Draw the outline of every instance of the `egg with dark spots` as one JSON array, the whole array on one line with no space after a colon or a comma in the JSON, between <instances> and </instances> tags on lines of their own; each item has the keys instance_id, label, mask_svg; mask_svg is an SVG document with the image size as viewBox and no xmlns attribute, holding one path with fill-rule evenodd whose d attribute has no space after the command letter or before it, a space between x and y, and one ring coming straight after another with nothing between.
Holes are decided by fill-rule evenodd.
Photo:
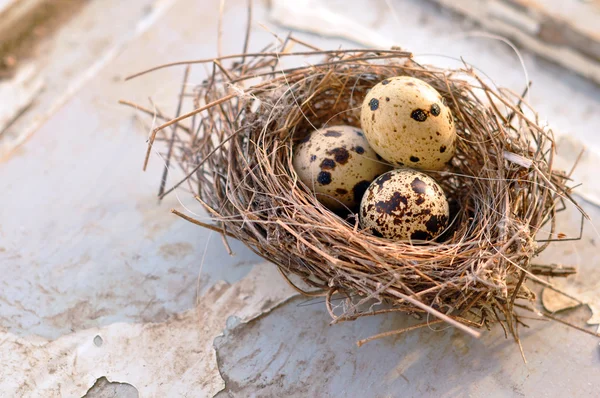
<instances>
[{"instance_id":1,"label":"egg with dark spots","mask_svg":"<svg viewBox=\"0 0 600 398\"><path fill-rule=\"evenodd\" d=\"M369 144L361 129L350 126L330 126L312 132L295 146L293 157L293 166L299 178L316 196L325 206L335 211L344 209L357 210L364 193L373 179L391 169L389 165L378 156Z\"/></svg>"},{"instance_id":2,"label":"egg with dark spots","mask_svg":"<svg viewBox=\"0 0 600 398\"><path fill-rule=\"evenodd\" d=\"M373 235L395 240L407 240L417 243L434 239L445 231L448 225L449 215L449 204L443 190L433 178L421 172L406 168L393 170L381 175L370 184L362 198L359 213L361 228Z\"/></svg>"},{"instance_id":3,"label":"egg with dark spots","mask_svg":"<svg viewBox=\"0 0 600 398\"><path fill-rule=\"evenodd\" d=\"M444 102L439 92L422 80L406 76L388 78L374 86L365 97L361 110L361 125L365 135L372 147L383 159L393 164L404 164L409 167L425 170L442 170L455 153L457 135L451 110Z\"/></svg>"}]
</instances>

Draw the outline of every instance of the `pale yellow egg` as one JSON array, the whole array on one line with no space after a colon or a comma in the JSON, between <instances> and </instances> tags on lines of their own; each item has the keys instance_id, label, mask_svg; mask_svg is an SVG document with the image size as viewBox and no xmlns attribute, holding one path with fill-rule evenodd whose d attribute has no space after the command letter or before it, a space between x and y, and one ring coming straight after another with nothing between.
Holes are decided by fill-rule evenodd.
<instances>
[{"instance_id":1,"label":"pale yellow egg","mask_svg":"<svg viewBox=\"0 0 600 398\"><path fill-rule=\"evenodd\" d=\"M352 210L357 208L367 187L376 177L392 168L380 159L369 145L362 130L356 127L348 126L332 126L313 131L295 146L293 157L293 166L300 180L312 190L323 204L333 210L348 209Z\"/></svg>"},{"instance_id":2,"label":"pale yellow egg","mask_svg":"<svg viewBox=\"0 0 600 398\"><path fill-rule=\"evenodd\" d=\"M449 205L443 190L434 179L423 173L409 169L398 169L387 172L375 179L365 193L361 202L359 214L360 226L374 235L391 239L401 240L424 241L433 239L440 235L448 225L449 213Z\"/></svg>"},{"instance_id":3,"label":"pale yellow egg","mask_svg":"<svg viewBox=\"0 0 600 398\"><path fill-rule=\"evenodd\" d=\"M456 131L453 117L438 91L422 80L406 76L388 78L377 84L366 95L361 108L361 125L371 146L382 158L395 165L427 170L441 170L452 157L455 150Z\"/></svg>"}]
</instances>

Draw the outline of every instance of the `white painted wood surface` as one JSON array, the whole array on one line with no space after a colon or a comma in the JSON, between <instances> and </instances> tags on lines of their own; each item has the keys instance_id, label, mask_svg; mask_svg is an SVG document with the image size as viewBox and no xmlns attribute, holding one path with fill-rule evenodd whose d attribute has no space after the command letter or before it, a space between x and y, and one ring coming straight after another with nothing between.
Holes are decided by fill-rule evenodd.
<instances>
[{"instance_id":1,"label":"white painted wood surface","mask_svg":"<svg viewBox=\"0 0 600 398\"><path fill-rule=\"evenodd\" d=\"M323 303L293 296L275 270L237 242L231 242L236 255L230 258L218 238L169 214L170 207L182 208L174 195L158 206L155 195L162 162L154 155L147 173L140 172L147 132L134 111L115 104L122 97L145 104L151 95L163 112L172 113L183 69L168 69L125 83L121 77L161 62L215 56L218 2L178 0L170 3L117 51L57 107L35 133L0 163L0 353L2 360L0 391L8 396L82 396L101 375L112 381L132 383L142 397L163 396L207 397L226 387L220 396L490 396L596 396L600 383L596 376L600 367L598 340L555 323L531 322L532 329L522 332L528 364L523 364L516 346L496 327L478 342L451 330L423 330L356 348L355 341L381 331L402 327L415 321L402 316L373 317L330 327ZM385 1L333 0L328 7L419 54L422 60L448 65L457 65L446 57L463 56L501 84L520 92L525 80L515 56L503 44L460 37L470 26L428 4L407 0L393 1L399 24ZM532 81L531 103L559 130L592 146L600 147L596 130L600 122L600 88L525 54L525 61ZM589 224L583 241L558 244L540 260L579 265L582 274L573 281L580 286L599 280L597 250L600 238ZM245 1L226 1L223 53L240 52L245 17ZM286 30L272 21L265 3L255 1L254 50L274 39L259 23L282 35ZM561 215L561 231L570 236L578 232L577 214L571 210ZM352 45L337 38L298 35L326 49ZM179 190L179 197L191 210L200 211L190 196ZM581 324L591 315L582 308L572 318ZM205 70L196 67L190 82L200 82ZM600 215L598 207L583 204L595 221Z\"/></svg>"}]
</instances>

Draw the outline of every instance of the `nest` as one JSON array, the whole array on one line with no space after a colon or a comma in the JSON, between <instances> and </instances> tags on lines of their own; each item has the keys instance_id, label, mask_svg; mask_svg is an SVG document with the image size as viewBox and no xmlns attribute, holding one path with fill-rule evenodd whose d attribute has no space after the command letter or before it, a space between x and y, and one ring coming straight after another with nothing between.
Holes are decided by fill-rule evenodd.
<instances>
[{"instance_id":1,"label":"nest","mask_svg":"<svg viewBox=\"0 0 600 398\"><path fill-rule=\"evenodd\" d=\"M400 311L428 318L418 326L444 321L476 336L478 329L498 322L517 339L518 307L527 307L536 297L524 283L527 279L540 280L535 274L553 275L552 267L535 268L530 261L555 238L555 215L564 200L571 200L566 173L553 170L554 142L551 131L541 126L536 114L517 93L494 87L467 66L454 70L421 65L411 59L411 54L400 50L346 50L324 51L313 49L305 52L290 53L276 49L196 62L212 62L213 72L193 93L195 111L175 118L154 129L150 144L163 133L169 162L178 161L187 176L168 191L161 189L161 197L180 186L188 187L215 222L211 224L173 211L197 224L241 241L259 255L276 264L286 280L305 295L323 295L335 323L387 311ZM451 226L441 238L425 244L386 240L361 230L356 214L334 214L320 203L310 189L300 182L291 164L294 144L315 128L341 124L359 126L360 106L368 90L383 79L403 74L422 79L438 90L453 113L459 137L455 157L444 172L426 172L440 183L451 200ZM285 69L280 61L294 57L313 64ZM331 302L341 294L346 298L340 312ZM386 302L386 309L374 310L368 303ZM170 134L163 129L174 127Z\"/></svg>"}]
</instances>

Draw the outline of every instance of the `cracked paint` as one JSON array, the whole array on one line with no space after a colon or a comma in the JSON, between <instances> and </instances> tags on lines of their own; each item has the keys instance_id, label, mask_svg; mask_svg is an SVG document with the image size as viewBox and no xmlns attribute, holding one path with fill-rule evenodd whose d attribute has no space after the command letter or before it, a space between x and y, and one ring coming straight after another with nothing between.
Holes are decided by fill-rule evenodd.
<instances>
[{"instance_id":1,"label":"cracked paint","mask_svg":"<svg viewBox=\"0 0 600 398\"><path fill-rule=\"evenodd\" d=\"M534 259L535 263L546 264L560 264L577 267L579 273L565 278L551 278L550 281L553 286L585 303L590 308L592 315L586 322L591 325L599 325L598 330L600 332L600 259L597 255L600 242L600 223L600 207L582 201L581 205L592 220L585 222L581 240L558 242L553 243L552 247L541 254L539 258ZM581 217L577 209L569 205L566 210L557 214L557 233L562 233L568 238L578 237ZM574 302L561 295L545 289L542 294L542 303L548 311L560 311L574 307Z\"/></svg>"},{"instance_id":2,"label":"cracked paint","mask_svg":"<svg viewBox=\"0 0 600 398\"><path fill-rule=\"evenodd\" d=\"M283 390L296 395L307 389L318 392L330 388L338 397L346 393L393 395L400 391L433 395L445 391L459 394L456 386L465 384L465 395L481 395L482 391L527 392L531 395L569 391L563 380L593 380L597 368L596 341L585 335L580 338L557 324L525 331L524 348L533 366L526 368L512 342L504 340L498 327L475 343L451 331L434 333L430 330L374 342L357 350L355 340L408 325L403 316L371 317L333 327L322 303L300 308L292 302L262 316L294 295L271 265L257 265L247 274L248 265L258 261L238 242L230 242L240 257L232 262L207 233L168 214L167 207L180 205L171 197L164 207L156 207L153 195L163 163L151 162L149 174L138 175L146 133L134 128L130 111L115 106L117 99L132 97L142 103L150 94L168 114L180 80L179 69L170 69L123 84L118 78L156 64L157 58L176 60L215 56L216 10L199 9L192 0L173 0L173 10L143 26L149 29L87 83L82 91L0 168L0 180L6 196L18 198L18 206L0 206L0 260L10 265L0 280L0 352L3 362L0 390L11 396L83 396L100 378L133 385L141 396L207 396L239 392L256 393L248 381L269 387L275 396ZM382 37L416 48L446 55L446 47L490 73L516 92L522 90L523 77L513 58L494 44L438 40L457 32L457 23L418 2L394 2L403 15L412 15L400 25L394 22L382 1L367 9L358 1L337 2L345 7L326 6L345 14L344 23L381 18L377 34L363 37L370 44ZM586 82L579 84L562 71L557 72L531 63L533 106L588 142L599 142L595 129L600 119L594 89ZM553 263L564 248L564 264L581 264L585 277L597 265L584 260L596 258L591 234L587 240L546 252ZM244 25L246 1L227 2L225 27ZM300 38L323 48L336 48L340 42L296 33ZM226 30L223 53L239 52L240 42ZM252 40L261 46L273 37L255 26ZM268 15L263 3L255 3L254 18L262 23ZM581 165L576 172L593 173L595 159ZM208 247L207 259L198 278L200 258ZM560 225L573 223L573 213L565 214ZM194 290L199 284L202 294L194 308ZM579 383L583 393L591 396L590 385ZM582 194L598 184L591 177ZM73 167L93 160L94 168ZM575 151L559 149L559 155L571 156ZM427 62L446 63L443 58L428 58ZM585 207L596 220L600 211ZM461 374L469 375L468 384L456 378ZM44 192L45 203L41 207L38 192ZM341 31L332 25L329 31L336 35ZM577 283L592 283L581 276ZM32 183L21 183L25 174ZM269 371L257 376L257 368Z\"/></svg>"},{"instance_id":3,"label":"cracked paint","mask_svg":"<svg viewBox=\"0 0 600 398\"><path fill-rule=\"evenodd\" d=\"M219 281L200 297L196 308L171 317L166 322L138 324L115 323L103 328L96 328L79 331L50 342L39 338L21 338L5 331L0 332L0 346L7 355L3 355L3 376L0 380L0 390L11 396L26 396L34 393L39 396L82 396L102 377L130 384L138 390L141 396L212 396L225 387L218 368L213 340L222 333L228 319L234 315L242 323L248 323L298 294L285 283L271 263L257 264L246 277L232 285Z\"/></svg>"},{"instance_id":4,"label":"cracked paint","mask_svg":"<svg viewBox=\"0 0 600 398\"><path fill-rule=\"evenodd\" d=\"M548 259L548 263L556 262L558 257L564 257L563 264L583 266L583 261L595 263L593 267L584 267L585 271L565 279L561 278L555 278L551 281L554 286L570 295L578 298L590 308L592 315L586 322L591 325L597 325L600 333L600 273L598 265L597 247L600 243L600 230L597 226L600 219L600 184L597 177L597 168L600 163L600 154L589 148L572 136L565 134L557 134L557 148L556 167L569 171L577 161L577 166L574 170L572 176L574 184L583 184L575 189L576 194L595 206L583 206L592 220L585 223L581 241L555 243L553 249L541 256ZM544 289L542 296L542 302L545 308L551 311L561 311L575 306L575 302L549 289ZM578 213L573 209L569 209L566 214L559 214L558 231L568 237L577 237L579 233Z\"/></svg>"},{"instance_id":5,"label":"cracked paint","mask_svg":"<svg viewBox=\"0 0 600 398\"><path fill-rule=\"evenodd\" d=\"M355 321L330 325L330 317L322 302L298 297L273 310L270 314L240 326L231 324L215 342L219 368L227 386L215 397L360 397L433 396L437 397L484 396L490 392L497 396L514 396L517 390L524 396L566 396L574 384L560 381L568 371L576 370L580 396L593 396L596 383L591 382L597 372L597 339L555 323L527 321L531 328L522 328L520 335L529 365L524 364L514 341L505 338L501 327L495 327L484 333L480 339L473 339L446 325L435 326L377 340L358 348L355 341L383 331L400 329L422 322L404 314L389 314L360 318Z\"/></svg>"},{"instance_id":6,"label":"cracked paint","mask_svg":"<svg viewBox=\"0 0 600 398\"><path fill-rule=\"evenodd\" d=\"M139 393L135 387L127 383L111 382L105 377L100 377L88 391L83 398L139 398Z\"/></svg>"},{"instance_id":7,"label":"cracked paint","mask_svg":"<svg viewBox=\"0 0 600 398\"><path fill-rule=\"evenodd\" d=\"M541 295L542 304L545 310L554 313L567 309L576 308L579 304L577 301L570 298L549 288L544 288ZM555 287L561 283L554 282L553 284Z\"/></svg>"}]
</instances>

